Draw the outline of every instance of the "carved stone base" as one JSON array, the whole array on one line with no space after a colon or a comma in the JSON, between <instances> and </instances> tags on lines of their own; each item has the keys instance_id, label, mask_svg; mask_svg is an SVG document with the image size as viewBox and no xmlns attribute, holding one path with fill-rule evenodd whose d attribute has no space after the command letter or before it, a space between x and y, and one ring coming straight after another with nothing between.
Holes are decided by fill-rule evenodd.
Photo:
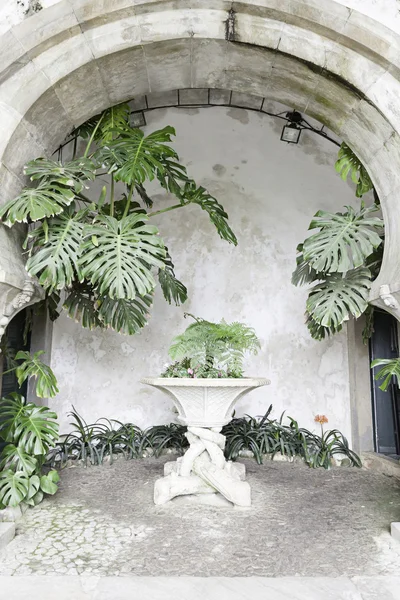
<instances>
[{"instance_id":1,"label":"carved stone base","mask_svg":"<svg viewBox=\"0 0 400 600\"><path fill-rule=\"evenodd\" d=\"M223 451L225 446L225 436L219 433L220 428L212 428L189 427L186 436L190 445L184 456L173 462L166 463L164 467L164 477L156 481L154 492L154 502L158 505L163 504L178 496L187 495L212 494L219 493L231 503L238 506L247 507L251 505L251 496L249 483L245 482L245 469L244 465L226 461Z\"/></svg>"}]
</instances>

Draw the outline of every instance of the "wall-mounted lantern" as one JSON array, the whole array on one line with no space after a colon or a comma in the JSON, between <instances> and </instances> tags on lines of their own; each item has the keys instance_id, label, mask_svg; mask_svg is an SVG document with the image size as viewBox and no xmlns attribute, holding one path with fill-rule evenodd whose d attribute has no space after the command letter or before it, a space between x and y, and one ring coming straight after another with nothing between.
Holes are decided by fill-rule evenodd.
<instances>
[{"instance_id":1,"label":"wall-mounted lantern","mask_svg":"<svg viewBox=\"0 0 400 600\"><path fill-rule=\"evenodd\" d=\"M288 143L297 144L300 138L302 128L300 123L304 120L302 116L298 111L294 111L286 113L286 117L289 122L283 128L280 140Z\"/></svg>"}]
</instances>

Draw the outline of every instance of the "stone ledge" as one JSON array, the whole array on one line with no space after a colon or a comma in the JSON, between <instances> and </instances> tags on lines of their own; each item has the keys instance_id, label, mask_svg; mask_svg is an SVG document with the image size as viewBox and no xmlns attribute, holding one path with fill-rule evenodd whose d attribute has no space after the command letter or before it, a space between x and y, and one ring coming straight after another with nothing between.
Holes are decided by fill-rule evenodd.
<instances>
[{"instance_id":1,"label":"stone ledge","mask_svg":"<svg viewBox=\"0 0 400 600\"><path fill-rule=\"evenodd\" d=\"M365 469L371 470L391 477L395 477L400 479L400 461L391 458L386 456L371 452L365 452L361 454L362 463Z\"/></svg>"},{"instance_id":2,"label":"stone ledge","mask_svg":"<svg viewBox=\"0 0 400 600\"><path fill-rule=\"evenodd\" d=\"M0 523L0 550L4 548L7 544L13 540L15 536L15 523L9 522L2 522L4 523Z\"/></svg>"}]
</instances>

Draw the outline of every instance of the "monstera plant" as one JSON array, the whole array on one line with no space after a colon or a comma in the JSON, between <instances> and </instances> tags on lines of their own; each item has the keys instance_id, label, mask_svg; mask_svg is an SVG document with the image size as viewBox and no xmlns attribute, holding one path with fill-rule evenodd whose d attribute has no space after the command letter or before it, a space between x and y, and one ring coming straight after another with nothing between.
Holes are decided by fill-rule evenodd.
<instances>
[{"instance_id":1,"label":"monstera plant","mask_svg":"<svg viewBox=\"0 0 400 600\"><path fill-rule=\"evenodd\" d=\"M58 160L39 158L27 164L25 171L32 184L1 208L0 217L6 225L13 226L17 223L28 223L28 231L24 246L27 256L26 268L31 275L37 277L46 294L45 301L53 318L57 318L61 292L65 311L85 327L108 327L125 334L134 334L147 323L157 277L167 302L183 303L187 297L187 289L175 276L172 259L153 219L156 215L195 204L207 213L222 239L236 245L237 240L227 221L227 214L216 199L190 178L171 145L174 129L168 126L146 136L142 130L131 126L129 106L123 103L94 117L74 131L66 142ZM148 182L156 182L167 192L175 196L178 202L152 211L153 202L145 188ZM107 176L105 184L95 198L94 182ZM123 192L117 193L117 182L123 185ZM70 160L61 159L69 148ZM80 152L82 138L88 141Z\"/></svg>"},{"instance_id":2,"label":"monstera plant","mask_svg":"<svg viewBox=\"0 0 400 600\"><path fill-rule=\"evenodd\" d=\"M371 330L372 308L368 303L371 282L379 272L383 253L384 231L384 221L376 214L379 210L379 201L375 193L376 203L366 207L362 201L359 211L350 206L346 207L344 212L333 213L318 211L311 222L309 230L318 230L297 247L297 267L292 276L292 284L297 285L314 285L310 289L306 306L306 320L311 336L318 340L340 331L344 323L352 316L357 318L366 312L368 318L363 337L367 338ZM363 165L347 145L343 144L339 152L336 169L345 180L350 173L352 181L356 184L356 194L359 198L374 187Z\"/></svg>"},{"instance_id":3,"label":"monstera plant","mask_svg":"<svg viewBox=\"0 0 400 600\"><path fill-rule=\"evenodd\" d=\"M45 406L38 406L32 402L28 402L19 394L13 393L0 400L0 439L1 443L0 460L0 509L10 506L14 507L22 503L35 505L42 501L44 494L54 494L57 490L58 473L54 469L43 473L43 467L50 449L56 444L58 437L57 415ZM35 381L37 397L48 398L55 396L58 391L56 378L50 367L41 360L42 351L36 352L32 357L28 352L20 351L15 356L12 367L8 372L15 370L20 387L29 377Z\"/></svg>"}]
</instances>

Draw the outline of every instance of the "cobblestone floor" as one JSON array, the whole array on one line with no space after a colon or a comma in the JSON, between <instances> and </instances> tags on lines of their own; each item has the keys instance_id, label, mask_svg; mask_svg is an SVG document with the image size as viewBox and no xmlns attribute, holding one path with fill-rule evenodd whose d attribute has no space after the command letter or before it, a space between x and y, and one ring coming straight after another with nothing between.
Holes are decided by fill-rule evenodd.
<instances>
[{"instance_id":1,"label":"cobblestone floor","mask_svg":"<svg viewBox=\"0 0 400 600\"><path fill-rule=\"evenodd\" d=\"M16 538L0 554L0 575L43 574L76 575L80 574L109 575L285 576L398 575L400 571L400 544L391 540L389 532L390 521L400 521L400 484L395 480L367 471L349 468L337 468L330 471L312 470L301 464L273 463L257 466L253 461L245 460L253 497L253 507L249 509L216 508L179 502L157 507L152 503L153 482L162 474L163 459L146 459L137 461L118 461L112 466L67 469L62 472L59 493L28 512L19 523Z\"/></svg>"}]
</instances>

